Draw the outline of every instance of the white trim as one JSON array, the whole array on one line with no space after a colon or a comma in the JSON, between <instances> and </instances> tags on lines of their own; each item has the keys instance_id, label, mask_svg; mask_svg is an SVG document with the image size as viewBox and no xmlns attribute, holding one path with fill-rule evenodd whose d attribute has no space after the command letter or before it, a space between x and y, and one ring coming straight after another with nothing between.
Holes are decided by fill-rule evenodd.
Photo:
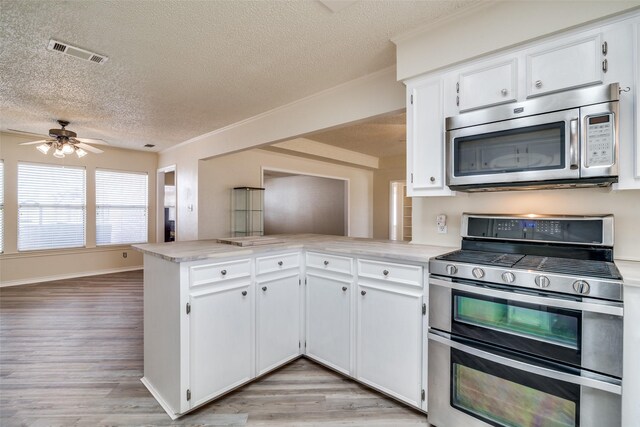
<instances>
[{"instance_id":1,"label":"white trim","mask_svg":"<svg viewBox=\"0 0 640 427\"><path fill-rule=\"evenodd\" d=\"M318 177L345 181L346 186L345 193L346 201L345 205L346 209L345 211L346 219L345 217L346 227L346 237L351 236L351 209L350 186L350 178L312 173L279 168L266 166L262 165L261 168L261 187L264 188L264 172L267 171L290 173L294 175L298 175Z\"/></svg>"},{"instance_id":2,"label":"white trim","mask_svg":"<svg viewBox=\"0 0 640 427\"><path fill-rule=\"evenodd\" d=\"M465 7L451 14L446 15L433 21L428 23L404 32L390 38L390 41L397 45L398 43L422 34L426 32L434 30L446 24L479 12L484 9L497 4L501 2L498 0L485 0L484 2L480 2L474 5Z\"/></svg>"},{"instance_id":3,"label":"white trim","mask_svg":"<svg viewBox=\"0 0 640 427\"><path fill-rule=\"evenodd\" d=\"M174 412L153 386L146 378L147 377L142 377L140 380L142 383L165 411L172 420L176 420L180 416Z\"/></svg>"},{"instance_id":4,"label":"white trim","mask_svg":"<svg viewBox=\"0 0 640 427\"><path fill-rule=\"evenodd\" d=\"M5 287L22 285L61 280L70 279L89 276L100 275L122 272L139 270L143 270L143 264L138 266L128 267L124 267L91 271L48 276L35 277L26 279L21 279L10 281L0 281L0 288Z\"/></svg>"},{"instance_id":5,"label":"white trim","mask_svg":"<svg viewBox=\"0 0 640 427\"><path fill-rule=\"evenodd\" d=\"M390 71L395 71L396 67L395 64L374 72L348 81L313 94L308 96L280 106L248 118L217 129L207 133L200 135L167 148L160 151L159 154L167 153L176 149L210 137L219 134L226 132L232 129L240 127L278 112L289 109L297 105L323 96L329 93L342 90L346 87L352 85L376 78ZM272 143L278 141L272 141Z\"/></svg>"}]
</instances>

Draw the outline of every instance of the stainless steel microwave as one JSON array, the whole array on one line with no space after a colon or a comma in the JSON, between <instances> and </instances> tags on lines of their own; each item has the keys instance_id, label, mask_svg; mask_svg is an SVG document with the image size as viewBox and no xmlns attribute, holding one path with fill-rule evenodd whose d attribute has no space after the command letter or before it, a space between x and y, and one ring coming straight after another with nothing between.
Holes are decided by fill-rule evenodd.
<instances>
[{"instance_id":1,"label":"stainless steel microwave","mask_svg":"<svg viewBox=\"0 0 640 427\"><path fill-rule=\"evenodd\" d=\"M618 153L619 85L615 83L550 95L514 104L497 106L446 118L445 122L446 144L447 185L454 191L490 191L516 189L561 188L595 186L607 186L618 181Z\"/></svg>"}]
</instances>

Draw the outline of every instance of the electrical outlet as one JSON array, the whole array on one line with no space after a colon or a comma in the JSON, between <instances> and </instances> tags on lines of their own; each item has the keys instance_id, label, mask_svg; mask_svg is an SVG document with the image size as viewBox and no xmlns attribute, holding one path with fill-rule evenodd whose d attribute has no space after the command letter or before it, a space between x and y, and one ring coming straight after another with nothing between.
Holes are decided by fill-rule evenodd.
<instances>
[{"instance_id":1,"label":"electrical outlet","mask_svg":"<svg viewBox=\"0 0 640 427\"><path fill-rule=\"evenodd\" d=\"M440 234L447 234L448 230L447 225L438 225L437 228L437 232Z\"/></svg>"}]
</instances>

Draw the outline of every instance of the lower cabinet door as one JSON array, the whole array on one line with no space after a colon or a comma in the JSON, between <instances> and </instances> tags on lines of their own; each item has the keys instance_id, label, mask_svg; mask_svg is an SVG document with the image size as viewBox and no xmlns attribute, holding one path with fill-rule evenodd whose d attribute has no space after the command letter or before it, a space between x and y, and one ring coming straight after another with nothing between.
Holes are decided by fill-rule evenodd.
<instances>
[{"instance_id":1,"label":"lower cabinet door","mask_svg":"<svg viewBox=\"0 0 640 427\"><path fill-rule=\"evenodd\" d=\"M307 294L307 309L306 313L307 319L306 351L307 355L331 367L348 375L350 374L350 354L351 336L350 307L352 282L325 277L308 273L306 290Z\"/></svg>"},{"instance_id":2,"label":"lower cabinet door","mask_svg":"<svg viewBox=\"0 0 640 427\"><path fill-rule=\"evenodd\" d=\"M269 280L258 280L256 287L257 300L257 370L259 375L278 366L300 354L300 293L299 274L293 276Z\"/></svg>"},{"instance_id":3,"label":"lower cabinet door","mask_svg":"<svg viewBox=\"0 0 640 427\"><path fill-rule=\"evenodd\" d=\"M249 281L233 285L222 285L190 294L190 375L191 407L196 406L251 379L252 369L253 330L252 325L253 321L250 286Z\"/></svg>"},{"instance_id":4,"label":"lower cabinet door","mask_svg":"<svg viewBox=\"0 0 640 427\"><path fill-rule=\"evenodd\" d=\"M422 377L422 335L421 331L422 313L422 294L416 291L359 283L357 297L357 354L356 375L358 379L416 407L421 407Z\"/></svg>"}]
</instances>

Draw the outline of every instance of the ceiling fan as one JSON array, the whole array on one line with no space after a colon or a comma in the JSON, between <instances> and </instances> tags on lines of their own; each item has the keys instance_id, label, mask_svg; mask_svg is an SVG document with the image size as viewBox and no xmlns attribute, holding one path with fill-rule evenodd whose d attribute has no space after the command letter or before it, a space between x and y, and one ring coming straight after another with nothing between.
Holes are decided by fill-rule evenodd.
<instances>
[{"instance_id":1,"label":"ceiling fan","mask_svg":"<svg viewBox=\"0 0 640 427\"><path fill-rule=\"evenodd\" d=\"M64 120L57 120L62 129L50 129L49 132L50 139L46 139L22 143L19 145L28 145L41 144L36 147L42 154L47 154L50 149L54 148L53 156L59 158L64 158L66 155L75 154L80 158L86 155L87 151L98 154L103 153L103 150L99 149L87 143L109 145L105 141L97 139L79 138L75 132L65 129L70 123Z\"/></svg>"}]
</instances>

